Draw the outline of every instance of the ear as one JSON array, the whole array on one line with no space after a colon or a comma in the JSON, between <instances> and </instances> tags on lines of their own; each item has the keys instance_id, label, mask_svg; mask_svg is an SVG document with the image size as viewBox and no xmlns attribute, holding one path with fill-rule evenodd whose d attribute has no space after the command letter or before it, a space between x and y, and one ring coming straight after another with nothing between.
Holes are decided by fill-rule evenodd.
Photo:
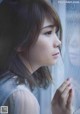
<instances>
[{"instance_id":1,"label":"ear","mask_svg":"<svg viewBox=\"0 0 80 114\"><path fill-rule=\"evenodd\" d=\"M19 47L16 48L16 51L19 53L23 52L25 50L23 48L19 46Z\"/></svg>"}]
</instances>

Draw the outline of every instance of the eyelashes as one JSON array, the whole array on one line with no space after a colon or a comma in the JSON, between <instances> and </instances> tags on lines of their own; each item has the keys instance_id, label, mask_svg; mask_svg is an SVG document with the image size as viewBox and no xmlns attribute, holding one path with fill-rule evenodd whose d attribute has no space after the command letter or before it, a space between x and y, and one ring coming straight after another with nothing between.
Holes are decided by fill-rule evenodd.
<instances>
[{"instance_id":1,"label":"eyelashes","mask_svg":"<svg viewBox=\"0 0 80 114\"><path fill-rule=\"evenodd\" d=\"M52 31L49 31L44 33L44 35L51 35L52 33L56 33L57 36L58 34L58 30L54 31L56 32Z\"/></svg>"},{"instance_id":2,"label":"eyelashes","mask_svg":"<svg viewBox=\"0 0 80 114\"><path fill-rule=\"evenodd\" d=\"M57 27L55 27L49 30L47 30L42 34L45 35L50 36L50 35L55 33L57 36L59 31Z\"/></svg>"},{"instance_id":3,"label":"eyelashes","mask_svg":"<svg viewBox=\"0 0 80 114\"><path fill-rule=\"evenodd\" d=\"M52 33L52 31L47 31L49 32L45 32L44 35L51 35Z\"/></svg>"}]
</instances>

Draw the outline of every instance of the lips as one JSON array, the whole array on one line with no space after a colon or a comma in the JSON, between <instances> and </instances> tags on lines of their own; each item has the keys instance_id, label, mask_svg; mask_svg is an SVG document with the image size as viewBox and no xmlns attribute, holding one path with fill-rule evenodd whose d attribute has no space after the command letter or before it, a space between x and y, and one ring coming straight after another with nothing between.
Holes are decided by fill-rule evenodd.
<instances>
[{"instance_id":1,"label":"lips","mask_svg":"<svg viewBox=\"0 0 80 114\"><path fill-rule=\"evenodd\" d=\"M59 55L59 52L56 53L51 56L55 56Z\"/></svg>"}]
</instances>

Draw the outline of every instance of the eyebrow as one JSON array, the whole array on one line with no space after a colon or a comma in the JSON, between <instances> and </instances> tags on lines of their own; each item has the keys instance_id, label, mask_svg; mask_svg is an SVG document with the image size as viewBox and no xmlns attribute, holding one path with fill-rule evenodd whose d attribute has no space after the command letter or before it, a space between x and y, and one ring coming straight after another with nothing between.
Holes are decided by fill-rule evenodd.
<instances>
[{"instance_id":1,"label":"eyebrow","mask_svg":"<svg viewBox=\"0 0 80 114\"><path fill-rule=\"evenodd\" d=\"M46 26L40 29L50 28L53 28L55 26L53 25L50 25Z\"/></svg>"}]
</instances>

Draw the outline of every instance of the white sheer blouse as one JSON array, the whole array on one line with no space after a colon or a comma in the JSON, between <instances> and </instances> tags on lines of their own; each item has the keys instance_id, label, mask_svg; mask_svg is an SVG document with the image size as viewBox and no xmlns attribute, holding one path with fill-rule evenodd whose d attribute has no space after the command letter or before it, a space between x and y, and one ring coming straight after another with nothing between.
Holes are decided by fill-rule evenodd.
<instances>
[{"instance_id":1,"label":"white sheer blouse","mask_svg":"<svg viewBox=\"0 0 80 114\"><path fill-rule=\"evenodd\" d=\"M7 100L5 104L7 107L8 105L8 114L40 114L40 108L37 100L33 94L28 90L26 91L22 90L18 90L14 92L13 92L9 98Z\"/></svg>"}]
</instances>

